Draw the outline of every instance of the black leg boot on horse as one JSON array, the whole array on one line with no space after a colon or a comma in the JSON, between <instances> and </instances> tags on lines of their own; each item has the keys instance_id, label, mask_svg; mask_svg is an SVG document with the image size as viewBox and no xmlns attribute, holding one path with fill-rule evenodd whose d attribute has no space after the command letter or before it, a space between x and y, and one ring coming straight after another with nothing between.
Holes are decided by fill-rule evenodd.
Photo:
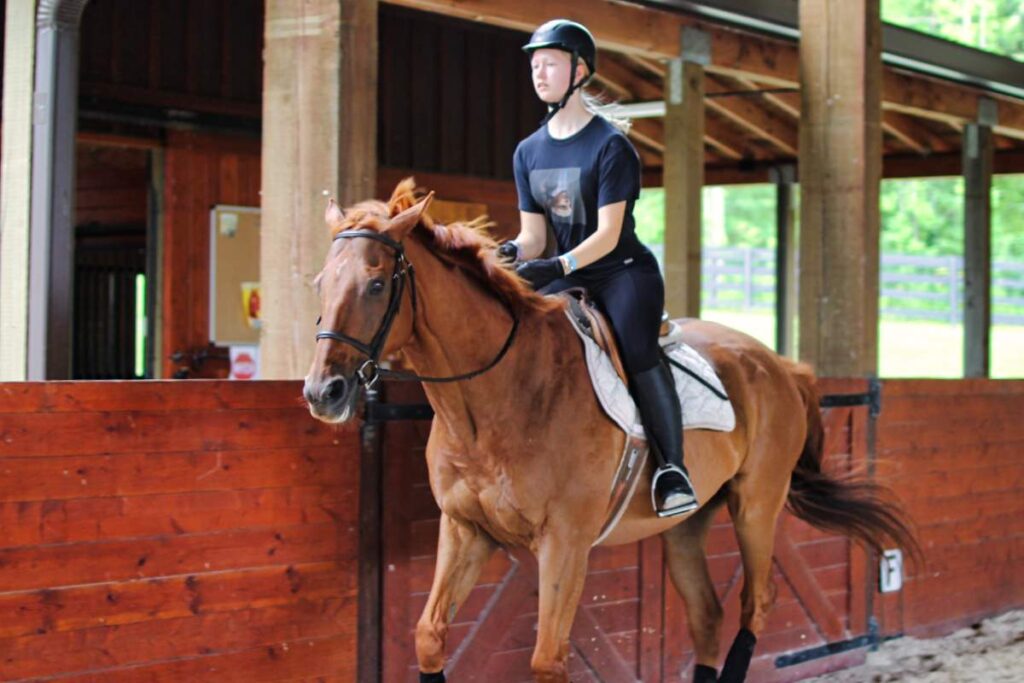
<instances>
[{"instance_id":1,"label":"black leg boot on horse","mask_svg":"<svg viewBox=\"0 0 1024 683\"><path fill-rule=\"evenodd\" d=\"M659 362L654 368L634 374L632 378L632 393L637 406L658 466L652 479L652 503L659 518L682 514L696 509L699 505L688 473L683 463L683 437L681 408L671 372L664 362Z\"/></svg>"}]
</instances>

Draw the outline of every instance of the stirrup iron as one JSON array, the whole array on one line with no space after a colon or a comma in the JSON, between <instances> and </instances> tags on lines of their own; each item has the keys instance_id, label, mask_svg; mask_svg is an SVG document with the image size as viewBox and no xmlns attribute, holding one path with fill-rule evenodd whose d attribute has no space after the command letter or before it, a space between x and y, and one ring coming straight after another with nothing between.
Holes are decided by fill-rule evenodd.
<instances>
[{"instance_id":1,"label":"stirrup iron","mask_svg":"<svg viewBox=\"0 0 1024 683\"><path fill-rule=\"evenodd\" d=\"M675 464L666 464L656 468L651 484L651 498L652 508L660 519L661 518L679 515L697 509L699 505L692 483L686 472ZM663 509L659 508L656 496L657 483L661 477L672 472L678 473L694 493L690 498L667 506ZM669 502L670 498L665 502Z\"/></svg>"}]
</instances>

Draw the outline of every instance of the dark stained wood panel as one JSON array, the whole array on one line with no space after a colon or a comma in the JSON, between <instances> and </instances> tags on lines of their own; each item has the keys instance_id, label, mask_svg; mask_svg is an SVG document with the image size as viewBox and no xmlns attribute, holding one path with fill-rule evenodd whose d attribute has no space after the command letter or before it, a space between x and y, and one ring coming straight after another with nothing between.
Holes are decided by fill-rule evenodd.
<instances>
[{"instance_id":1,"label":"dark stained wood panel","mask_svg":"<svg viewBox=\"0 0 1024 683\"><path fill-rule=\"evenodd\" d=\"M381 8L380 37L379 164L417 171L456 173L490 179L511 179L512 154L517 143L536 129L545 109L537 99L529 79L528 62L520 47L529 38L524 34L383 4Z\"/></svg>"},{"instance_id":2,"label":"dark stained wood panel","mask_svg":"<svg viewBox=\"0 0 1024 683\"><path fill-rule=\"evenodd\" d=\"M126 147L116 147L111 144L100 144L90 141L80 141L76 146L76 225L95 223L107 225L132 224L144 224L146 219L148 170L149 155L147 149Z\"/></svg>"},{"instance_id":3,"label":"dark stained wood panel","mask_svg":"<svg viewBox=\"0 0 1024 683\"><path fill-rule=\"evenodd\" d=\"M220 357L187 369L186 377L227 377L228 368L225 359L226 350L210 349L209 344L209 218L213 205L224 204L259 207L260 203L260 148L258 140L242 137L206 135L201 133L169 131L164 156L164 217L163 268L161 285L163 358L159 359L165 377L170 377L187 366L187 362L173 362L169 356L177 352L191 355L205 351Z\"/></svg>"},{"instance_id":4,"label":"dark stained wood panel","mask_svg":"<svg viewBox=\"0 0 1024 683\"><path fill-rule=\"evenodd\" d=\"M106 107L114 103L221 114L242 115L258 119L262 92L263 0L91 0L82 14L80 92L83 97L101 100Z\"/></svg>"},{"instance_id":5,"label":"dark stained wood panel","mask_svg":"<svg viewBox=\"0 0 1024 683\"><path fill-rule=\"evenodd\" d=\"M0 525L4 530L0 543L0 677L7 681L53 677L78 681L185 680L202 681L355 680L359 440L356 428L333 428L313 420L298 399L302 389L298 382L64 382L0 384ZM280 433L288 443L265 448L260 436L235 438L252 430Z\"/></svg>"}]
</instances>

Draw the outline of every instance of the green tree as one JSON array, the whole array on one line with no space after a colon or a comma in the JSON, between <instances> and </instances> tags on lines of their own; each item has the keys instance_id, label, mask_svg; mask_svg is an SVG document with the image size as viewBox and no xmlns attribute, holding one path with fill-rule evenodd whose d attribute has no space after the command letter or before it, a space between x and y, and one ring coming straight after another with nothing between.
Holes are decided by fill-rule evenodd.
<instances>
[{"instance_id":1,"label":"green tree","mask_svg":"<svg viewBox=\"0 0 1024 683\"><path fill-rule=\"evenodd\" d=\"M902 26L1024 61L1024 4L1019 0L882 0L882 21Z\"/></svg>"}]
</instances>

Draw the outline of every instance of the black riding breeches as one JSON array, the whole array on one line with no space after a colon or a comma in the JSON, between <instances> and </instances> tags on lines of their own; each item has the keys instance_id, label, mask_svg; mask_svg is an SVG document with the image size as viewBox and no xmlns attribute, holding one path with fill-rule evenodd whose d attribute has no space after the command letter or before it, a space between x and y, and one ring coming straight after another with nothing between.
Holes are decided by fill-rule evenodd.
<instances>
[{"instance_id":1,"label":"black riding breeches","mask_svg":"<svg viewBox=\"0 0 1024 683\"><path fill-rule=\"evenodd\" d=\"M664 306L664 282L654 256L647 254L636 258L628 265L611 274L599 278L588 276L583 272L554 281L540 291L545 294L551 294L575 287L584 287L609 320L614 332L626 371L631 376L654 367L660 362L659 332Z\"/></svg>"}]
</instances>

